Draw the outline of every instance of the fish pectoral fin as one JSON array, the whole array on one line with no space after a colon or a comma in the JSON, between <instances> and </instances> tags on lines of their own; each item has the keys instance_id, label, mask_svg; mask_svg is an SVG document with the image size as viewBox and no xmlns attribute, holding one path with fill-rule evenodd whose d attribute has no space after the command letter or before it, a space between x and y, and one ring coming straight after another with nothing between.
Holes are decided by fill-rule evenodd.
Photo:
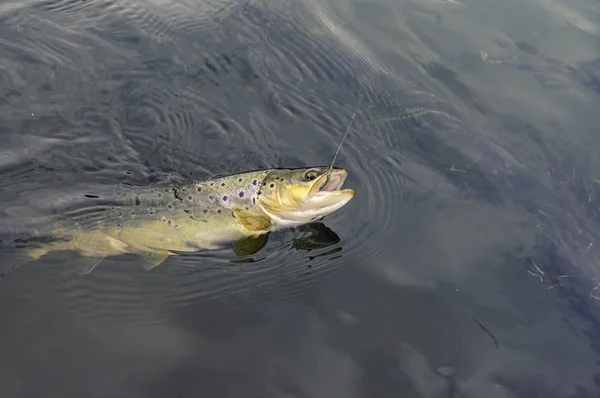
<instances>
[{"instance_id":1,"label":"fish pectoral fin","mask_svg":"<svg viewBox=\"0 0 600 398\"><path fill-rule=\"evenodd\" d=\"M266 216L253 213L245 210L239 209L235 209L232 213L235 218L248 230L254 232L267 232L271 226L271 220Z\"/></svg>"},{"instance_id":2,"label":"fish pectoral fin","mask_svg":"<svg viewBox=\"0 0 600 398\"><path fill-rule=\"evenodd\" d=\"M142 267L147 271L152 269L164 262L170 253L167 250L163 251L149 252L145 251L136 253L141 257L142 257L143 261Z\"/></svg>"},{"instance_id":3,"label":"fish pectoral fin","mask_svg":"<svg viewBox=\"0 0 600 398\"><path fill-rule=\"evenodd\" d=\"M234 253L238 256L245 256L255 254L265 246L268 240L268 233L259 235L258 237L250 237L241 239L235 242Z\"/></svg>"},{"instance_id":4,"label":"fish pectoral fin","mask_svg":"<svg viewBox=\"0 0 600 398\"><path fill-rule=\"evenodd\" d=\"M84 256L77 260L77 265L76 267L78 271L77 273L80 277L88 274L92 272L94 268L98 265L103 261L105 257Z\"/></svg>"}]
</instances>

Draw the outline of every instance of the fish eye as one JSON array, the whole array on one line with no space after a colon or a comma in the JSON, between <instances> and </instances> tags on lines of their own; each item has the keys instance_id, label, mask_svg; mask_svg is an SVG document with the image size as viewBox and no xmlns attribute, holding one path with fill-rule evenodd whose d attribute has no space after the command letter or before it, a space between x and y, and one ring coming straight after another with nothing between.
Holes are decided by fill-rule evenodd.
<instances>
[{"instance_id":1,"label":"fish eye","mask_svg":"<svg viewBox=\"0 0 600 398\"><path fill-rule=\"evenodd\" d=\"M306 171L304 175L305 180L310 181L311 181L318 177L319 174L317 170L313 169L310 169Z\"/></svg>"}]
</instances>

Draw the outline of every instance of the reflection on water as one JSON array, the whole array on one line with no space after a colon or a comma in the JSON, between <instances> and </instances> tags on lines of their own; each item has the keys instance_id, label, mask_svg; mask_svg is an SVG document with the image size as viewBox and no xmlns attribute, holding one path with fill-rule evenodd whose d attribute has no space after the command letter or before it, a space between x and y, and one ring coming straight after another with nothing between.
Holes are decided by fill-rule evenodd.
<instances>
[{"instance_id":1,"label":"reflection on water","mask_svg":"<svg viewBox=\"0 0 600 398\"><path fill-rule=\"evenodd\" d=\"M82 258L71 253L54 253L0 279L0 352L0 392L4 396L117 396L374 397L532 397L588 397L597 395L600 320L597 313L600 218L597 203L600 90L597 7L585 0L566 5L554 2L390 1L351 2L343 0L279 1L90 1L50 0L0 4L0 223L2 270L11 254L9 247L30 224L42 223L57 205L67 206L74 194L113 191L118 184L144 186L160 181L204 178L258 168L291 167L330 163L359 97L363 99L337 164L350 170L347 184L358 191L349 205L320 222L238 243L216 251L180 254L147 273L132 255L106 259L87 276L77 275Z\"/></svg>"},{"instance_id":2,"label":"reflection on water","mask_svg":"<svg viewBox=\"0 0 600 398\"><path fill-rule=\"evenodd\" d=\"M292 239L291 244L282 245L282 248L288 247L291 249L309 252L319 249L327 248L340 242L340 238L336 233L320 222L316 222L297 227L296 229L299 236ZM234 250L235 254L242 257L254 255L262 249L267 243L269 235L268 233L257 238L248 238L236 243ZM327 255L341 251L342 247L338 247L329 251L309 257L311 260L316 257ZM250 257L237 260L232 260L232 262L237 263L256 262L256 259ZM264 260L263 256L260 260Z\"/></svg>"}]
</instances>

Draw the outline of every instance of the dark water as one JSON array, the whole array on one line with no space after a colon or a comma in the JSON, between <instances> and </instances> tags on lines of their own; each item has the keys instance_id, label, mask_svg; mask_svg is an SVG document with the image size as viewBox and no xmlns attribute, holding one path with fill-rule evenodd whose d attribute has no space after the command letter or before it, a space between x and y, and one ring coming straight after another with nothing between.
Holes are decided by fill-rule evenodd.
<instances>
[{"instance_id":1,"label":"dark water","mask_svg":"<svg viewBox=\"0 0 600 398\"><path fill-rule=\"evenodd\" d=\"M0 228L6 244L15 219L34 219L68 192L93 192L123 184L148 184L170 178L201 178L259 168L328 165L360 97L361 104L337 164L350 170L347 186L357 189L356 199L321 223L275 233L251 262L230 262L236 257L228 250L174 258L148 273L127 257L106 260L85 278L75 274L79 256L55 253L0 280L0 397L22 397L597 397L600 393L600 208L596 191L600 186L600 6L591 0L474 1L223 0L195 1L29 1L0 2L0 198L2 210L13 217ZM8 265L8 248L0 260Z\"/></svg>"}]
</instances>

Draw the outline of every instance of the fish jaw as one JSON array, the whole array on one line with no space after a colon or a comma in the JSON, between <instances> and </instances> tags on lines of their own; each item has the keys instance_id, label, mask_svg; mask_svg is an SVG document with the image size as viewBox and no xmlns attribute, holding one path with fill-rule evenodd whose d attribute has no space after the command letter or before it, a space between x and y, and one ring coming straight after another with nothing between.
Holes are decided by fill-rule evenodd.
<instances>
[{"instance_id":1,"label":"fish jaw","mask_svg":"<svg viewBox=\"0 0 600 398\"><path fill-rule=\"evenodd\" d=\"M303 213L317 213L312 216L311 220L319 219L338 210L347 204L355 195L355 190L351 189L341 189L348 175L347 171L343 169L333 169L320 177L314 185L306 199L307 204Z\"/></svg>"}]
</instances>

